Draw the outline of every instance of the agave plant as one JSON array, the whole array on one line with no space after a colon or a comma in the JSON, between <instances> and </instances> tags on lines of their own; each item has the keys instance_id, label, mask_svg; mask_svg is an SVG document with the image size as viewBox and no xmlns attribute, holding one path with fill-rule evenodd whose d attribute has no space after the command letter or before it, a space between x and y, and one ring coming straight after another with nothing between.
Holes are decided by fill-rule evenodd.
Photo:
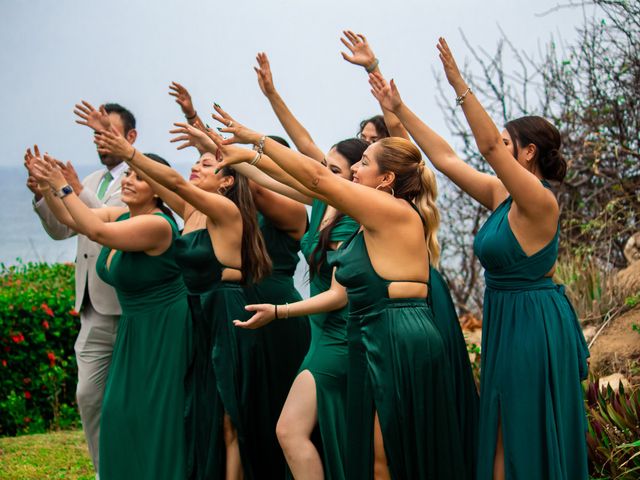
<instances>
[{"instance_id":1,"label":"agave plant","mask_svg":"<svg viewBox=\"0 0 640 480\"><path fill-rule=\"evenodd\" d=\"M626 392L621 382L617 392L609 385L600 388L598 378L592 377L585 383L585 395L588 424L587 440L591 478L605 478L615 480L628 480L640 478L640 388Z\"/></svg>"}]
</instances>

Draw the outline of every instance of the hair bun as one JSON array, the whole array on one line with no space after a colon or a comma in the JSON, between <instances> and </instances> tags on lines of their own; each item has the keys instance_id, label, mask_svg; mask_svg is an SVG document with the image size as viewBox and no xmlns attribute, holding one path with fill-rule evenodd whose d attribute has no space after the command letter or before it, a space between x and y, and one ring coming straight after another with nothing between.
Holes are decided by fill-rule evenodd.
<instances>
[{"instance_id":1,"label":"hair bun","mask_svg":"<svg viewBox=\"0 0 640 480\"><path fill-rule=\"evenodd\" d=\"M561 152L557 149L553 148L544 155L540 156L538 162L541 173L545 179L557 181L561 182L565 177L567 168L567 164L565 159Z\"/></svg>"}]
</instances>

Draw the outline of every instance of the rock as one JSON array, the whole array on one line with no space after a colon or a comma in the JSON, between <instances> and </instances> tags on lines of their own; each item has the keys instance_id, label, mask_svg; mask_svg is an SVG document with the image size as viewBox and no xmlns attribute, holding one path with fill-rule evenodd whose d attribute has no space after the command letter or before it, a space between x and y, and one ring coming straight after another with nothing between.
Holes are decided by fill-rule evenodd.
<instances>
[{"instance_id":1,"label":"rock","mask_svg":"<svg viewBox=\"0 0 640 480\"><path fill-rule=\"evenodd\" d=\"M596 327L594 326L588 326L583 329L583 334L587 343L587 344L592 340L595 335L597 331Z\"/></svg>"},{"instance_id":2,"label":"rock","mask_svg":"<svg viewBox=\"0 0 640 480\"><path fill-rule=\"evenodd\" d=\"M630 384L628 380L620 373L616 373L599 379L599 389L606 388L607 384L610 385L613 390L617 392L619 389L619 384L622 383L624 389L627 390L630 388Z\"/></svg>"}]
</instances>

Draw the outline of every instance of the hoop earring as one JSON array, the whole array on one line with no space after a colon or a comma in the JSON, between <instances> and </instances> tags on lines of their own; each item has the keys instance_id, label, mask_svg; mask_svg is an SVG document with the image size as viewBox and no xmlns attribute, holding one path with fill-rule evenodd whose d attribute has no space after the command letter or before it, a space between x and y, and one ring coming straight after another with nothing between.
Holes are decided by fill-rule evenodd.
<instances>
[{"instance_id":1,"label":"hoop earring","mask_svg":"<svg viewBox=\"0 0 640 480\"><path fill-rule=\"evenodd\" d=\"M392 186L391 188L390 186L391 190L390 194L395 197L395 192ZM380 184L374 188L377 190L379 190L382 184ZM383 191L385 191L384 189Z\"/></svg>"},{"instance_id":2,"label":"hoop earring","mask_svg":"<svg viewBox=\"0 0 640 480\"><path fill-rule=\"evenodd\" d=\"M217 193L223 196L226 194L227 189L224 187L220 187L217 189Z\"/></svg>"}]
</instances>

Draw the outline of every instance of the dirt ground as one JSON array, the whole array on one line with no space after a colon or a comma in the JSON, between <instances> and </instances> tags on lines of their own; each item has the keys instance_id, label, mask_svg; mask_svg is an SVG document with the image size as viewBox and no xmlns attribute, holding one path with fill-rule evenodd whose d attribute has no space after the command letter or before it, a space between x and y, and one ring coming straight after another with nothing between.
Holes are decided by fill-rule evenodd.
<instances>
[{"instance_id":1,"label":"dirt ground","mask_svg":"<svg viewBox=\"0 0 640 480\"><path fill-rule=\"evenodd\" d=\"M640 385L640 332L633 330L633 325L640 327L640 307L636 307L610 322L596 339L590 350L591 355L590 362L591 371L602 376L620 372L629 379L632 384Z\"/></svg>"}]
</instances>

